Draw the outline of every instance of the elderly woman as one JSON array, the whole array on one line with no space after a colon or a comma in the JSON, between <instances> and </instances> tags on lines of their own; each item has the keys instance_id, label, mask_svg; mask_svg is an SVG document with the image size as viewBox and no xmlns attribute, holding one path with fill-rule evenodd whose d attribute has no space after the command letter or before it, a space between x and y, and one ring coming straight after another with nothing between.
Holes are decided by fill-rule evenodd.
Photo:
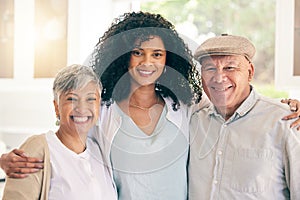
<instances>
[{"instance_id":1,"label":"elderly woman","mask_svg":"<svg viewBox=\"0 0 300 200\"><path fill-rule=\"evenodd\" d=\"M59 127L56 132L50 131L44 134L33 136L28 139L21 147L27 154L44 160L44 169L36 173L30 175L24 179L19 179L7 178L4 193L3 199L64 199L77 200L88 199L116 199L116 194L111 175L105 165L103 165L101 152L97 144L87 136L89 129L95 124L98 119L101 97L100 98L101 86L96 74L89 67L78 65L73 65L64 68L58 73L54 81L53 87L54 99L54 105Z\"/></svg>"},{"instance_id":2,"label":"elderly woman","mask_svg":"<svg viewBox=\"0 0 300 200\"><path fill-rule=\"evenodd\" d=\"M195 63L191 52L170 22L158 14L153 14L145 12L126 13L115 20L96 45L91 62L93 68L100 78L103 86L102 97L101 119L98 126L94 127L90 132L100 145L103 152L103 159L109 167L113 176L118 193L119 200L144 200L163 199L182 200L187 199L187 166L189 150L189 124L191 114L196 110L209 105L209 100L202 95L201 77ZM28 173L35 172L40 163L35 163L36 159L24 156L23 151L15 150L1 157L1 167L10 177L23 178Z\"/></svg>"}]
</instances>

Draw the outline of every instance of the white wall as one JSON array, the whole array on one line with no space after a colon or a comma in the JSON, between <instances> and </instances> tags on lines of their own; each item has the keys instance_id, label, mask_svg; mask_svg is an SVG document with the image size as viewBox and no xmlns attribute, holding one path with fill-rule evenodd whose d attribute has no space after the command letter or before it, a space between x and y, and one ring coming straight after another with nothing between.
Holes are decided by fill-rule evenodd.
<instances>
[{"instance_id":1,"label":"white wall","mask_svg":"<svg viewBox=\"0 0 300 200\"><path fill-rule=\"evenodd\" d=\"M293 76L294 62L294 56L300 56L298 55L294 55L293 48L294 50L294 18L295 14L294 10L295 6L295 0L276 0L276 27L275 50L275 85L277 89L289 91L289 97L294 98L300 99L300 76Z\"/></svg>"}]
</instances>

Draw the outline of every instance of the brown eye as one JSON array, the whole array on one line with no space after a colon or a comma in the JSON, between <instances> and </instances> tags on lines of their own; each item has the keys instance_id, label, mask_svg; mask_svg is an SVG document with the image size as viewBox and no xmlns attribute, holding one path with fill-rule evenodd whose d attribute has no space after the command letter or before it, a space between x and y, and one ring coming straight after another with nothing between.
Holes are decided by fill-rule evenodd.
<instances>
[{"instance_id":1,"label":"brown eye","mask_svg":"<svg viewBox=\"0 0 300 200\"><path fill-rule=\"evenodd\" d=\"M233 71L237 68L234 66L228 66L223 68L225 69L223 70L228 71Z\"/></svg>"},{"instance_id":2,"label":"brown eye","mask_svg":"<svg viewBox=\"0 0 300 200\"><path fill-rule=\"evenodd\" d=\"M159 52L155 53L152 55L156 58L159 58L163 56L163 54L161 53L157 53Z\"/></svg>"},{"instance_id":3,"label":"brown eye","mask_svg":"<svg viewBox=\"0 0 300 200\"><path fill-rule=\"evenodd\" d=\"M70 101L77 101L77 99L72 97L68 97L67 100Z\"/></svg>"},{"instance_id":4,"label":"brown eye","mask_svg":"<svg viewBox=\"0 0 300 200\"><path fill-rule=\"evenodd\" d=\"M142 52L138 50L133 50L131 53L131 55L136 56L141 56L142 54Z\"/></svg>"}]
</instances>

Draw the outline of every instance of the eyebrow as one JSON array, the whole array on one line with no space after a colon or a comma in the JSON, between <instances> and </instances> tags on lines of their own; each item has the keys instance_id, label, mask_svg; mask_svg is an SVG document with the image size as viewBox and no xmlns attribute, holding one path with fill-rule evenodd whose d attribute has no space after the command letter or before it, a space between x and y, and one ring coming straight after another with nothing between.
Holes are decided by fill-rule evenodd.
<instances>
[{"instance_id":1,"label":"eyebrow","mask_svg":"<svg viewBox=\"0 0 300 200\"><path fill-rule=\"evenodd\" d=\"M139 50L149 49L153 49L153 51L166 51L166 49L156 48L148 47L146 48L136 47L132 50L138 49Z\"/></svg>"},{"instance_id":2,"label":"eyebrow","mask_svg":"<svg viewBox=\"0 0 300 200\"><path fill-rule=\"evenodd\" d=\"M71 92L69 92L64 95L71 95L80 96L78 94ZM91 92L87 93L87 95L93 94L97 95L97 92Z\"/></svg>"},{"instance_id":3,"label":"eyebrow","mask_svg":"<svg viewBox=\"0 0 300 200\"><path fill-rule=\"evenodd\" d=\"M231 61L224 63L227 64L240 64L241 62L237 60L231 60Z\"/></svg>"},{"instance_id":4,"label":"eyebrow","mask_svg":"<svg viewBox=\"0 0 300 200\"><path fill-rule=\"evenodd\" d=\"M67 92L67 93L64 94L67 95L74 95L79 96L75 93L71 92Z\"/></svg>"}]
</instances>

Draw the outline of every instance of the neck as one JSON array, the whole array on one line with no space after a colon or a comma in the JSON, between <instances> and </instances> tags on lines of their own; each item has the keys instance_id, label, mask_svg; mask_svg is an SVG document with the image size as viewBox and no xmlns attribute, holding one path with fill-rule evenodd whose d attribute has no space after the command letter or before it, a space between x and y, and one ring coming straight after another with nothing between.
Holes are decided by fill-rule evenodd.
<instances>
[{"instance_id":1,"label":"neck","mask_svg":"<svg viewBox=\"0 0 300 200\"><path fill-rule=\"evenodd\" d=\"M237 104L233 105L229 106L230 105L224 106L215 106L216 109L219 114L227 121L236 111L241 105L249 96L251 92L252 88L249 84L249 87L243 94L235 98L239 98L240 100L235 103Z\"/></svg>"},{"instance_id":2,"label":"neck","mask_svg":"<svg viewBox=\"0 0 300 200\"><path fill-rule=\"evenodd\" d=\"M235 110L236 109L229 109L225 107L215 107L217 111L217 113L219 113L225 120L226 121L234 114Z\"/></svg>"},{"instance_id":3,"label":"neck","mask_svg":"<svg viewBox=\"0 0 300 200\"><path fill-rule=\"evenodd\" d=\"M151 108L154 104L158 104L160 99L158 95L156 93L154 87L154 85L150 85L148 86L144 86L140 87L137 89L133 90L128 99L129 106L136 107L138 108L139 106L142 110L142 108L147 109Z\"/></svg>"},{"instance_id":4,"label":"neck","mask_svg":"<svg viewBox=\"0 0 300 200\"><path fill-rule=\"evenodd\" d=\"M82 153L86 148L86 142L87 134L81 134L77 133L73 134L69 134L60 128L59 129L56 133L57 136L60 141L69 149L78 154L78 153Z\"/></svg>"}]
</instances>

